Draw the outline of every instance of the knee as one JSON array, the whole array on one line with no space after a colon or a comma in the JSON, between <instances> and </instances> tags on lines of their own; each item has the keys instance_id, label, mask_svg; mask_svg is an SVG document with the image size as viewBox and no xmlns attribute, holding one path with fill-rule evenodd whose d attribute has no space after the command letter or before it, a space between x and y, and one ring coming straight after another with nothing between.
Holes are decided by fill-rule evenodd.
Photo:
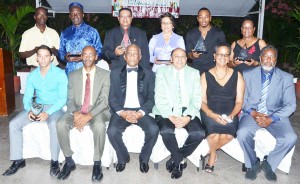
<instances>
[{"instance_id":1,"label":"knee","mask_svg":"<svg viewBox=\"0 0 300 184\"><path fill-rule=\"evenodd\" d=\"M176 134L174 133L174 129L173 129L169 127L164 127L159 130L161 135L163 136L164 135Z\"/></svg>"},{"instance_id":2,"label":"knee","mask_svg":"<svg viewBox=\"0 0 300 184\"><path fill-rule=\"evenodd\" d=\"M96 123L92 126L90 126L94 134L97 133L97 134L101 134L105 133L105 124L103 123Z\"/></svg>"},{"instance_id":3,"label":"knee","mask_svg":"<svg viewBox=\"0 0 300 184\"><path fill-rule=\"evenodd\" d=\"M238 129L236 135L237 133L237 138L240 140L245 140L250 134L250 132L247 128L243 127Z\"/></svg>"},{"instance_id":4,"label":"knee","mask_svg":"<svg viewBox=\"0 0 300 184\"><path fill-rule=\"evenodd\" d=\"M189 136L194 138L200 140L200 141L205 138L205 131L203 130L199 130L195 131L191 131L189 132Z\"/></svg>"},{"instance_id":5,"label":"knee","mask_svg":"<svg viewBox=\"0 0 300 184\"><path fill-rule=\"evenodd\" d=\"M296 143L297 139L297 135L294 133L289 133L288 135L281 139L280 137L277 141L278 141L278 143L282 142L281 143L289 147L293 147Z\"/></svg>"},{"instance_id":6,"label":"knee","mask_svg":"<svg viewBox=\"0 0 300 184\"><path fill-rule=\"evenodd\" d=\"M119 133L118 128L114 126L110 126L110 124L107 129L107 133L108 137L112 138Z\"/></svg>"}]
</instances>

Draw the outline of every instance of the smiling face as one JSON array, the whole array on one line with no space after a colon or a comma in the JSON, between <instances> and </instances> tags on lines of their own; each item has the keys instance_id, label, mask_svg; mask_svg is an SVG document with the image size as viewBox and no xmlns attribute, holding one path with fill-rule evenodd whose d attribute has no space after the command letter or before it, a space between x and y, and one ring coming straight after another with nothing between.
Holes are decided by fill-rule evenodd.
<instances>
[{"instance_id":1,"label":"smiling face","mask_svg":"<svg viewBox=\"0 0 300 184\"><path fill-rule=\"evenodd\" d=\"M169 17L165 17L161 19L161 28L163 32L168 33L172 32L172 31L174 27L174 26L170 18Z\"/></svg>"},{"instance_id":2,"label":"smiling face","mask_svg":"<svg viewBox=\"0 0 300 184\"><path fill-rule=\"evenodd\" d=\"M199 11L197 19L200 27L206 28L206 27L210 26L211 19L211 15L210 15L209 11L205 10L200 10L202 11Z\"/></svg>"},{"instance_id":3,"label":"smiling face","mask_svg":"<svg viewBox=\"0 0 300 184\"><path fill-rule=\"evenodd\" d=\"M250 20L245 20L242 25L241 30L241 34L242 34L244 38L249 38L253 37L254 31L255 33L255 28L253 22Z\"/></svg>"},{"instance_id":4,"label":"smiling face","mask_svg":"<svg viewBox=\"0 0 300 184\"><path fill-rule=\"evenodd\" d=\"M126 10L122 10L119 15L118 19L120 26L124 29L128 29L126 28L130 27L132 20L132 15L130 11Z\"/></svg>"},{"instance_id":5,"label":"smiling face","mask_svg":"<svg viewBox=\"0 0 300 184\"><path fill-rule=\"evenodd\" d=\"M70 11L69 17L71 20L74 26L75 24L76 28L78 26L83 22L84 13L83 13L82 9L76 6L72 6L74 7L71 7L69 11Z\"/></svg>"},{"instance_id":6,"label":"smiling face","mask_svg":"<svg viewBox=\"0 0 300 184\"><path fill-rule=\"evenodd\" d=\"M217 49L215 55L214 53L214 58L216 62L216 65L219 66L227 66L227 65L229 62L230 53L230 49L226 46L222 46Z\"/></svg>"},{"instance_id":7,"label":"smiling face","mask_svg":"<svg viewBox=\"0 0 300 184\"><path fill-rule=\"evenodd\" d=\"M172 53L171 57L171 61L173 65L176 70L180 70L185 67L185 66L187 62L187 58L186 53L183 49L179 48L175 49Z\"/></svg>"},{"instance_id":8,"label":"smiling face","mask_svg":"<svg viewBox=\"0 0 300 184\"><path fill-rule=\"evenodd\" d=\"M39 49L37 52L37 61L41 68L45 68L49 67L52 60L53 60L53 56L51 54L49 50L45 49Z\"/></svg>"},{"instance_id":9,"label":"smiling face","mask_svg":"<svg viewBox=\"0 0 300 184\"><path fill-rule=\"evenodd\" d=\"M94 67L96 60L97 62L98 57L96 51L93 47L89 46L85 47L82 51L82 56L81 54L82 60L82 61L84 65L85 68L89 67L90 68Z\"/></svg>"},{"instance_id":10,"label":"smiling face","mask_svg":"<svg viewBox=\"0 0 300 184\"><path fill-rule=\"evenodd\" d=\"M45 9L41 7L39 8L37 8L35 12L34 18L37 25L46 25L47 20L48 18L46 9Z\"/></svg>"},{"instance_id":11,"label":"smiling face","mask_svg":"<svg viewBox=\"0 0 300 184\"><path fill-rule=\"evenodd\" d=\"M142 57L140 48L136 45L132 44L133 45L128 46L126 49L124 56L124 58L126 62L129 67L136 67L141 59L141 57Z\"/></svg>"},{"instance_id":12,"label":"smiling face","mask_svg":"<svg viewBox=\"0 0 300 184\"><path fill-rule=\"evenodd\" d=\"M264 50L264 51L260 57L261 63L262 68L267 71L268 71L272 70L275 66L277 62L277 57L276 52L272 49L266 49L268 50Z\"/></svg>"}]
</instances>

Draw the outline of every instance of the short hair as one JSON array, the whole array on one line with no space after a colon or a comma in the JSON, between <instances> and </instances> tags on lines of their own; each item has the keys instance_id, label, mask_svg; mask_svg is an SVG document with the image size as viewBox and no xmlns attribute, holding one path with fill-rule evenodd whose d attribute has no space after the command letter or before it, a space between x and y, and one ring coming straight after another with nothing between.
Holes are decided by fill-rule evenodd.
<instances>
[{"instance_id":1,"label":"short hair","mask_svg":"<svg viewBox=\"0 0 300 184\"><path fill-rule=\"evenodd\" d=\"M125 54L126 54L129 47L134 47L138 48L138 51L140 55L142 55L141 50L141 48L136 44L132 44L128 46L127 46L125 50Z\"/></svg>"},{"instance_id":2,"label":"short hair","mask_svg":"<svg viewBox=\"0 0 300 184\"><path fill-rule=\"evenodd\" d=\"M131 16L132 16L132 10L129 8L121 8L119 11L119 17L121 12L121 11L126 10L130 12Z\"/></svg>"},{"instance_id":3,"label":"short hair","mask_svg":"<svg viewBox=\"0 0 300 184\"><path fill-rule=\"evenodd\" d=\"M160 24L162 23L162 19L166 17L168 17L171 21L173 26L175 26L175 22L174 17L171 13L167 12L165 14L164 12L161 16L160 14L159 20Z\"/></svg>"},{"instance_id":4,"label":"short hair","mask_svg":"<svg viewBox=\"0 0 300 184\"><path fill-rule=\"evenodd\" d=\"M272 45L266 45L266 46L262 48L260 52L260 55L261 57L266 50L271 50L275 51L276 57L277 59L278 54L278 50Z\"/></svg>"},{"instance_id":5,"label":"short hair","mask_svg":"<svg viewBox=\"0 0 300 184\"><path fill-rule=\"evenodd\" d=\"M47 15L48 11L46 8L42 7L37 7L35 10L35 16L40 8L41 9L45 11Z\"/></svg>"},{"instance_id":6,"label":"short hair","mask_svg":"<svg viewBox=\"0 0 300 184\"><path fill-rule=\"evenodd\" d=\"M245 21L250 21L253 25L253 27L255 27L254 20L249 16L247 16L243 19L242 24L243 25Z\"/></svg>"},{"instance_id":7,"label":"short hair","mask_svg":"<svg viewBox=\"0 0 300 184\"><path fill-rule=\"evenodd\" d=\"M229 51L229 55L231 52L231 48L230 44L229 44L226 42L221 42L223 43L218 43L214 48L214 53L216 53L219 48L222 47L227 47Z\"/></svg>"},{"instance_id":8,"label":"short hair","mask_svg":"<svg viewBox=\"0 0 300 184\"><path fill-rule=\"evenodd\" d=\"M176 48L171 51L171 56L172 58L173 54L176 50L180 50L184 51L185 55L186 53L187 52L183 49L179 47Z\"/></svg>"},{"instance_id":9,"label":"short hair","mask_svg":"<svg viewBox=\"0 0 300 184\"><path fill-rule=\"evenodd\" d=\"M209 12L210 17L211 15L211 13L209 9L205 7L203 7L198 10L198 14L197 14L198 16L200 11L204 11L204 10Z\"/></svg>"},{"instance_id":10,"label":"short hair","mask_svg":"<svg viewBox=\"0 0 300 184\"><path fill-rule=\"evenodd\" d=\"M45 45L40 45L42 46L37 47L36 52L37 54L40 49L48 50L51 56L53 54L51 48Z\"/></svg>"}]
</instances>

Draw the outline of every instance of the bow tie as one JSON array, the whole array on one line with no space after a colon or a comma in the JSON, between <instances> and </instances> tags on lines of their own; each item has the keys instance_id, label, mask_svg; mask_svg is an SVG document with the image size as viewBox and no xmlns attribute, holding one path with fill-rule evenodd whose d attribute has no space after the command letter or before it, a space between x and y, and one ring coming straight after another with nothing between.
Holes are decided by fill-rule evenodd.
<instances>
[{"instance_id":1,"label":"bow tie","mask_svg":"<svg viewBox=\"0 0 300 184\"><path fill-rule=\"evenodd\" d=\"M138 68L136 67L134 68L127 68L127 72L129 73L133 71L136 72L138 71Z\"/></svg>"}]
</instances>

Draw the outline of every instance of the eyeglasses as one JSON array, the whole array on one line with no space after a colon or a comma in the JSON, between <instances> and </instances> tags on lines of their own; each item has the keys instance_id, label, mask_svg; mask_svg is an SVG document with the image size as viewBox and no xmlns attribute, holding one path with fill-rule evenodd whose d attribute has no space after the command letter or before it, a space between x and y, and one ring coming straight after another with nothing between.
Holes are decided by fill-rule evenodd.
<instances>
[{"instance_id":1,"label":"eyeglasses","mask_svg":"<svg viewBox=\"0 0 300 184\"><path fill-rule=\"evenodd\" d=\"M128 57L136 57L140 54L138 53L126 53L125 55Z\"/></svg>"},{"instance_id":2,"label":"eyeglasses","mask_svg":"<svg viewBox=\"0 0 300 184\"><path fill-rule=\"evenodd\" d=\"M82 57L86 58L89 57L89 58L94 57L97 55L95 54L82 54Z\"/></svg>"},{"instance_id":3,"label":"eyeglasses","mask_svg":"<svg viewBox=\"0 0 300 184\"><path fill-rule=\"evenodd\" d=\"M131 17L133 16L127 16L123 15L118 17L121 19L133 18Z\"/></svg>"},{"instance_id":4,"label":"eyeglasses","mask_svg":"<svg viewBox=\"0 0 300 184\"><path fill-rule=\"evenodd\" d=\"M242 29L246 29L250 30L254 28L252 27L242 27Z\"/></svg>"},{"instance_id":5,"label":"eyeglasses","mask_svg":"<svg viewBox=\"0 0 300 184\"><path fill-rule=\"evenodd\" d=\"M216 56L220 58L224 57L227 58L231 55L230 54L226 54L216 53Z\"/></svg>"},{"instance_id":6,"label":"eyeglasses","mask_svg":"<svg viewBox=\"0 0 300 184\"><path fill-rule=\"evenodd\" d=\"M181 59L185 60L188 58L185 56L173 56L172 59L175 60L183 60Z\"/></svg>"},{"instance_id":7,"label":"eyeglasses","mask_svg":"<svg viewBox=\"0 0 300 184\"><path fill-rule=\"evenodd\" d=\"M275 59L277 57L274 55L262 55L262 59L266 59L270 58L271 59Z\"/></svg>"},{"instance_id":8,"label":"eyeglasses","mask_svg":"<svg viewBox=\"0 0 300 184\"><path fill-rule=\"evenodd\" d=\"M163 22L160 24L165 25L172 25L172 22Z\"/></svg>"}]
</instances>

